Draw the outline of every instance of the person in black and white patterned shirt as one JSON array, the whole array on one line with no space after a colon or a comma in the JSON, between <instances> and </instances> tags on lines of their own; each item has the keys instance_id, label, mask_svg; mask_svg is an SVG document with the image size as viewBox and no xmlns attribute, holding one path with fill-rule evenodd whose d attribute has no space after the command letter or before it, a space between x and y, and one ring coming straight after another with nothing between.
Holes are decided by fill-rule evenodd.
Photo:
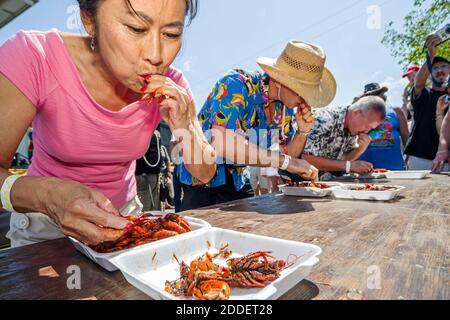
<instances>
[{"instance_id":1,"label":"person in black and white patterned shirt","mask_svg":"<svg viewBox=\"0 0 450 320\"><path fill-rule=\"evenodd\" d=\"M386 114L386 107L385 103L381 98L372 96L362 98L350 106L342 107L329 107L314 110L315 121L315 125L309 136L304 152L303 158L320 170L323 171L343 171L349 173L367 174L374 167L371 163L363 161L356 161L362 153L364 153L371 141L367 133L377 127L385 120Z\"/></svg>"}]
</instances>

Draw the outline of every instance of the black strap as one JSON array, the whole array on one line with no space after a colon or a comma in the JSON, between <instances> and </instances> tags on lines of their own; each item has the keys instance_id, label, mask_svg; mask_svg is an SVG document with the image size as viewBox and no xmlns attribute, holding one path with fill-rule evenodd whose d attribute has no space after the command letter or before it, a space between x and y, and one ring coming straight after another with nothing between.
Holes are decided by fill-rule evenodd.
<instances>
[{"instance_id":1,"label":"black strap","mask_svg":"<svg viewBox=\"0 0 450 320\"><path fill-rule=\"evenodd\" d=\"M433 71L432 63L431 58L429 54L429 52L427 52L426 59L427 66L429 70L431 79L433 84L435 87L439 87L440 85L436 79L434 78L432 73Z\"/></svg>"}]
</instances>

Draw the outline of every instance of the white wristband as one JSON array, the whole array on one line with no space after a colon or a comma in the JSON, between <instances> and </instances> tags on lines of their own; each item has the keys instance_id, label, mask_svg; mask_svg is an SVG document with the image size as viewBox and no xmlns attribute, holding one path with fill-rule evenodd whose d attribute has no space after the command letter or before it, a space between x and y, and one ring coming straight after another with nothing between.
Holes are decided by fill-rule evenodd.
<instances>
[{"instance_id":1,"label":"white wristband","mask_svg":"<svg viewBox=\"0 0 450 320\"><path fill-rule=\"evenodd\" d=\"M346 173L349 174L351 170L351 161L346 161Z\"/></svg>"},{"instance_id":2,"label":"white wristband","mask_svg":"<svg viewBox=\"0 0 450 320\"><path fill-rule=\"evenodd\" d=\"M23 176L21 175L11 175L6 178L4 182L0 191L0 196L2 208L10 212L15 212L15 211L12 205L10 197L11 191L14 184L17 180L19 178Z\"/></svg>"},{"instance_id":3,"label":"white wristband","mask_svg":"<svg viewBox=\"0 0 450 320\"><path fill-rule=\"evenodd\" d=\"M287 155L283 155L286 157L284 157L284 161L281 167L279 168L282 170L287 170L291 159L291 157Z\"/></svg>"}]
</instances>

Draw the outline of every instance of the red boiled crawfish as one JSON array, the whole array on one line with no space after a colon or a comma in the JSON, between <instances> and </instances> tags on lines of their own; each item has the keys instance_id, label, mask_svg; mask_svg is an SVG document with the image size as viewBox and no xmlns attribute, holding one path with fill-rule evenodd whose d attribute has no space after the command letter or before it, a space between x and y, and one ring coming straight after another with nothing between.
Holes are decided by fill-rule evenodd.
<instances>
[{"instance_id":1,"label":"red boiled crawfish","mask_svg":"<svg viewBox=\"0 0 450 320\"><path fill-rule=\"evenodd\" d=\"M267 282L271 282L275 280L280 276L280 272L287 266L285 260L274 260L274 257L269 252L259 251L240 258L232 258L227 260L227 266L223 267L218 265L213 262L213 256L208 253L195 260L194 259L188 267L183 261L179 263L180 267L180 279L173 281L166 281L165 291L177 296L187 296L202 300L221 300L228 299L231 293L231 287L240 287L244 288L257 287L264 287Z\"/></svg>"},{"instance_id":2,"label":"red boiled crawfish","mask_svg":"<svg viewBox=\"0 0 450 320\"><path fill-rule=\"evenodd\" d=\"M91 246L92 249L101 253L108 253L130 248L158 240L174 236L191 231L191 228L189 224L183 217L176 214L168 214L162 218L151 214L143 214L139 216L130 216L126 218L131 222L124 228L123 234L116 240L114 241L105 242L95 246Z\"/></svg>"}]
</instances>

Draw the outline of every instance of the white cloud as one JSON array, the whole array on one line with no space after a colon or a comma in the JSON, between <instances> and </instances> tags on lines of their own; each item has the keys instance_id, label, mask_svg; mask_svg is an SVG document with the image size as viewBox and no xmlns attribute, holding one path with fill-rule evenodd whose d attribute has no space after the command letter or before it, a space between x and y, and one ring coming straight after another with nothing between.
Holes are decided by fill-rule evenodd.
<instances>
[{"instance_id":1,"label":"white cloud","mask_svg":"<svg viewBox=\"0 0 450 320\"><path fill-rule=\"evenodd\" d=\"M372 81L375 81L377 79L382 75L382 71L377 71L373 73L370 78L369 81L366 82L368 83Z\"/></svg>"},{"instance_id":2,"label":"white cloud","mask_svg":"<svg viewBox=\"0 0 450 320\"><path fill-rule=\"evenodd\" d=\"M387 76L380 84L381 86L385 86L389 88L389 90L387 94L388 98L388 104L397 106L401 106L402 101L401 100L402 95L404 89L407 84L407 80L403 78L395 78L391 76Z\"/></svg>"}]
</instances>

